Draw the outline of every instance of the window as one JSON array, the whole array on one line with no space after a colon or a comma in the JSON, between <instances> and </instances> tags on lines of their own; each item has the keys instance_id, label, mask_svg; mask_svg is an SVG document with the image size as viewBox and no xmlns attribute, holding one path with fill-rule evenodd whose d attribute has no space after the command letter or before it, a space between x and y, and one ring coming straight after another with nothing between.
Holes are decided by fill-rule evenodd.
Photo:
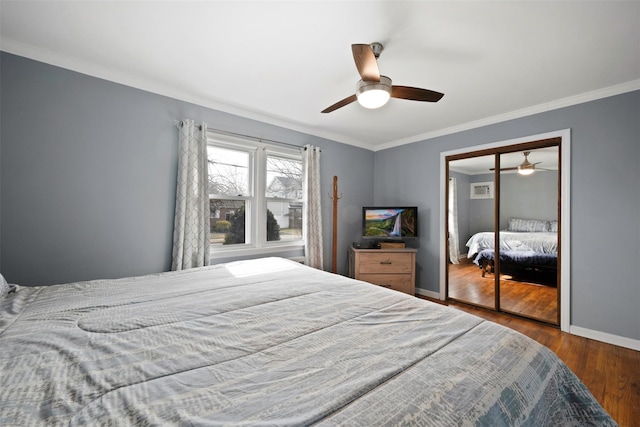
<instances>
[{"instance_id":1,"label":"window","mask_svg":"<svg viewBox=\"0 0 640 427\"><path fill-rule=\"evenodd\" d=\"M242 250L252 250L258 252L267 252L273 249L283 250L286 245L302 246L302 235L303 186L302 173L302 157L299 150L282 148L278 146L210 133L208 143L208 165L209 183L211 254Z\"/></svg>"},{"instance_id":2,"label":"window","mask_svg":"<svg viewBox=\"0 0 640 427\"><path fill-rule=\"evenodd\" d=\"M302 162L300 158L285 157L280 155L266 153L266 179L265 196L267 207L267 241L281 240L286 241L302 241ZM274 229L270 227L271 215L278 225L279 233L275 233Z\"/></svg>"}]
</instances>

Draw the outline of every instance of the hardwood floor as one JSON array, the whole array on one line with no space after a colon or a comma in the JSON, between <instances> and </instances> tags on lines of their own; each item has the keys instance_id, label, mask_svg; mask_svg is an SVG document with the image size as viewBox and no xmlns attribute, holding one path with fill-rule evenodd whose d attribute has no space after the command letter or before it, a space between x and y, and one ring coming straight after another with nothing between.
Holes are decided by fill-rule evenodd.
<instances>
[{"instance_id":1,"label":"hardwood floor","mask_svg":"<svg viewBox=\"0 0 640 427\"><path fill-rule=\"evenodd\" d=\"M558 291L556 287L547 285L544 280L536 282L536 279L548 279L547 276L532 276L525 278L507 275L501 275L500 292L500 304L501 310L541 320L548 323L558 325ZM449 297L461 301L473 303L489 308L495 307L495 293L494 274L488 272L483 278L481 269L469 259L463 259L458 265L449 264Z\"/></svg>"},{"instance_id":2,"label":"hardwood floor","mask_svg":"<svg viewBox=\"0 0 640 427\"><path fill-rule=\"evenodd\" d=\"M605 409L621 427L640 427L640 352L565 333L553 326L508 314L500 313L456 302L444 302L421 297L437 303L447 305L498 323L524 334L546 346L556 353L581 380Z\"/></svg>"}]
</instances>

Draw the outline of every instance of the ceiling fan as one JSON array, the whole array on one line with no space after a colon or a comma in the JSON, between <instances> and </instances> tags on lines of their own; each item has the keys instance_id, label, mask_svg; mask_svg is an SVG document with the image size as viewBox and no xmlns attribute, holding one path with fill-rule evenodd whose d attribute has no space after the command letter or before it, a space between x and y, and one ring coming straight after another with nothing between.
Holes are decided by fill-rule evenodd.
<instances>
[{"instance_id":1,"label":"ceiling fan","mask_svg":"<svg viewBox=\"0 0 640 427\"><path fill-rule=\"evenodd\" d=\"M535 165L542 163L543 162L538 162L532 163L528 161L528 156L530 153L530 151L525 151L522 153L524 157L524 161L520 165L513 167L501 168L500 171L504 171L517 170L519 174L524 175L530 175L534 173L536 169ZM492 168L490 170L494 172L495 168Z\"/></svg>"},{"instance_id":2,"label":"ceiling fan","mask_svg":"<svg viewBox=\"0 0 640 427\"><path fill-rule=\"evenodd\" d=\"M352 52L356 66L361 77L356 86L356 93L334 104L322 111L322 113L328 113L347 105L357 100L363 107L371 109L378 108L386 104L390 97L418 101L437 102L445 95L439 92L413 87L392 85L392 80L386 76L380 75L377 63L377 59L384 48L382 44L376 42L371 44L352 44Z\"/></svg>"}]
</instances>

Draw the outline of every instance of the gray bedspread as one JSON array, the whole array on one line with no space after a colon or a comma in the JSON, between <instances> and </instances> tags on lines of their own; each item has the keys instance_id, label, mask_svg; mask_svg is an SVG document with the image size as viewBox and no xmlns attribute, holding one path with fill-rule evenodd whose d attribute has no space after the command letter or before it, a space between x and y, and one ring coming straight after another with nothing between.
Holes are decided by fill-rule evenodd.
<instances>
[{"instance_id":1,"label":"gray bedspread","mask_svg":"<svg viewBox=\"0 0 640 427\"><path fill-rule=\"evenodd\" d=\"M104 280L34 288L22 287L1 301L0 324L0 426L63 425L158 425L301 425L546 426L616 425L572 372L547 348L516 332L465 313L387 289L310 268L288 260L269 258L117 280Z\"/></svg>"}]
</instances>

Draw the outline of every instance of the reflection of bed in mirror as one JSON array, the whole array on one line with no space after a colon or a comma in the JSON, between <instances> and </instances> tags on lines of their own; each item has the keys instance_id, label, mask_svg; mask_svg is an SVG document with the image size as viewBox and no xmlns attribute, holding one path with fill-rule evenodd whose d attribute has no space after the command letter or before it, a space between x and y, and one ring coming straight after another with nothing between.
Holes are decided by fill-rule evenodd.
<instances>
[{"instance_id":1,"label":"reflection of bed in mirror","mask_svg":"<svg viewBox=\"0 0 640 427\"><path fill-rule=\"evenodd\" d=\"M539 278L554 285L557 268L557 262L558 244L557 221L535 220L510 218L508 230L499 232L499 249L501 270L502 274L523 275L538 274ZM473 259L475 264L481 268L483 277L488 273L494 273L495 247L495 232L480 232L475 234L467 241L468 253L468 258Z\"/></svg>"}]
</instances>

